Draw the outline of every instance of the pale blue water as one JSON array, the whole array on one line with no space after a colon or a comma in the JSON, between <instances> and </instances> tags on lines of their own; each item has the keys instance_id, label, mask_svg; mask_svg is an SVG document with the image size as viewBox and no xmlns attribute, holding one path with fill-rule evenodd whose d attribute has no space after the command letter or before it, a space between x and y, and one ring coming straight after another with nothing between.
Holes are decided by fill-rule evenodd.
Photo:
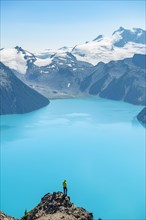
<instances>
[{"instance_id":1,"label":"pale blue water","mask_svg":"<svg viewBox=\"0 0 146 220\"><path fill-rule=\"evenodd\" d=\"M10 215L18 217L22 216L26 208L28 210L34 207L40 200L43 195L49 192L58 191L62 191L62 181L67 178L69 194L72 202L94 213L95 220L99 217L103 219L118 220L141 220L145 219L145 128L139 123L135 117L142 107L114 101L102 99L71 99L66 100L52 100L50 105L42 109L28 114L21 115L1 116L1 123L2 125L1 134L1 196L2 200L1 207L3 211Z\"/></svg>"}]
</instances>

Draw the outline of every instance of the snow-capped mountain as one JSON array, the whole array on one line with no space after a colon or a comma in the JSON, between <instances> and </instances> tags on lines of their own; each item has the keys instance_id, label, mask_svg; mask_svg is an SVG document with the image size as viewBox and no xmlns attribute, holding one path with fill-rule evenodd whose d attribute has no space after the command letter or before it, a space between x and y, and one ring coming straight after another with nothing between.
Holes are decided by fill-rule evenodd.
<instances>
[{"instance_id":1,"label":"snow-capped mountain","mask_svg":"<svg viewBox=\"0 0 146 220\"><path fill-rule=\"evenodd\" d=\"M0 62L0 77L1 81L0 88L0 101L1 105L0 108L0 114L18 114L30 112L34 110L38 109L49 104L49 100L37 92L26 85L16 77L10 69Z\"/></svg>"},{"instance_id":2,"label":"snow-capped mountain","mask_svg":"<svg viewBox=\"0 0 146 220\"><path fill-rule=\"evenodd\" d=\"M140 54L145 54L146 52L146 31L143 30L138 28L134 28L133 30L128 30L121 27L113 33L111 37L105 37L102 35L100 35L92 41L79 45L75 46L72 50L72 54L77 58L77 60L89 62L95 65L100 62L108 63L109 62L113 60L119 60L130 57L137 53Z\"/></svg>"},{"instance_id":3,"label":"snow-capped mountain","mask_svg":"<svg viewBox=\"0 0 146 220\"><path fill-rule=\"evenodd\" d=\"M27 69L29 65L33 63L38 66L43 66L48 65L51 61L51 59L50 58L46 59L40 59L37 57L32 53L25 50L18 46L15 46L17 47L7 49L3 48L0 51L0 56L1 62L5 64L7 66L13 70L14 70L19 73L24 74L27 72Z\"/></svg>"},{"instance_id":4,"label":"snow-capped mountain","mask_svg":"<svg viewBox=\"0 0 146 220\"><path fill-rule=\"evenodd\" d=\"M78 61L77 60L71 53L67 52L65 53L61 53L53 56L52 58L52 62L46 66L42 66L40 67L32 63L28 65L28 68L24 78L20 78L30 85L31 83L34 87L34 82L35 84L35 88L43 94L49 97L50 93L51 92L51 97L59 96L57 95L60 94L64 96L70 96L74 95L79 92L78 88L79 86L80 80L87 76L91 71L93 69L93 65L89 63ZM53 95L51 91L53 91L56 92Z\"/></svg>"},{"instance_id":5,"label":"snow-capped mountain","mask_svg":"<svg viewBox=\"0 0 146 220\"><path fill-rule=\"evenodd\" d=\"M54 56L54 55L58 55L66 52L71 52L72 51L72 47L69 47L66 46L62 47L58 49L54 50L56 49L46 49L43 51L39 51L41 52L35 53L35 55L36 57L41 59L50 58Z\"/></svg>"},{"instance_id":6,"label":"snow-capped mountain","mask_svg":"<svg viewBox=\"0 0 146 220\"><path fill-rule=\"evenodd\" d=\"M102 35L100 35L93 40L73 47L63 47L55 50L51 49L48 49L44 51L34 54L17 46L17 47L10 49L0 49L0 55L1 61L7 66L19 73L26 74L28 66L32 63L38 67L42 67L50 65L50 70L52 65L54 69L53 63L55 62L56 58L64 60L68 59L68 53L72 54L73 60L75 57L78 61L87 62L93 65L95 65L101 62L107 63L113 60L119 60L131 57L135 54L146 54L146 31L139 28L134 28L131 30L125 29L121 26L118 30L114 31L111 37L105 37ZM63 61L57 64L60 66Z\"/></svg>"},{"instance_id":7,"label":"snow-capped mountain","mask_svg":"<svg viewBox=\"0 0 146 220\"><path fill-rule=\"evenodd\" d=\"M115 39L114 45L118 47L122 47L129 42L144 44L146 44L146 31L143 30L139 28L133 28L132 30L126 29L125 29L122 27L121 27L116 31L114 32L112 36L116 38Z\"/></svg>"},{"instance_id":8,"label":"snow-capped mountain","mask_svg":"<svg viewBox=\"0 0 146 220\"><path fill-rule=\"evenodd\" d=\"M57 50L48 49L42 52L34 54L27 51L18 46L12 49L1 49L0 52L1 61L13 71L21 80L46 96L50 98L85 96L95 95L107 98L122 100L135 104L145 104L144 93L145 86L144 86L146 70L145 65L146 44L145 39L146 35L146 31L138 28L131 30L127 30L121 27L113 33L111 37L106 37L100 35L90 42L75 46L74 48L63 47ZM122 92L117 89L122 86ZM114 94L117 95L115 98Z\"/></svg>"},{"instance_id":9,"label":"snow-capped mountain","mask_svg":"<svg viewBox=\"0 0 146 220\"><path fill-rule=\"evenodd\" d=\"M100 62L108 63L109 62L113 60L118 60L130 57L132 57L135 53L144 54L146 53L146 31L143 30L139 28L134 28L131 30L125 29L121 26L118 30L114 31L111 37L105 37L102 35L97 36L93 41L88 41L85 43L78 45L74 46L73 48L69 47L63 47L57 50L46 50L38 54L35 55L39 57L40 58L47 58L51 57L56 54L57 55L58 55L64 52L69 52L77 58L77 60L91 63L91 64L95 65Z\"/></svg>"},{"instance_id":10,"label":"snow-capped mountain","mask_svg":"<svg viewBox=\"0 0 146 220\"><path fill-rule=\"evenodd\" d=\"M0 54L1 62L5 64L7 66L13 70L14 70L22 74L25 74L27 69L27 64L33 62L37 61L36 60L35 56L31 53L25 50L20 47L16 46L15 48L5 49L4 48L0 50Z\"/></svg>"}]
</instances>

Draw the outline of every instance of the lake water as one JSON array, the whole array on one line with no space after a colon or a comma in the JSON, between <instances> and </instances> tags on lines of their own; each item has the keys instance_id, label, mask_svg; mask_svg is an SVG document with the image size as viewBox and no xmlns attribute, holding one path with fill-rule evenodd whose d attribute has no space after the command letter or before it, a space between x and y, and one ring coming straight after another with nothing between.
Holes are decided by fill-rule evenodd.
<instances>
[{"instance_id":1,"label":"lake water","mask_svg":"<svg viewBox=\"0 0 146 220\"><path fill-rule=\"evenodd\" d=\"M145 219L145 129L137 120L135 116L143 108L140 106L136 106L125 103L102 99L68 99L66 100L53 100L47 107L31 113L22 115L10 115L1 117L1 200L1 209L8 214L17 217L23 216L24 210L30 210L39 203L41 199L47 192L62 191L62 181L66 178L68 185L68 192L72 201L78 206L83 207L92 212L97 220L99 216L103 219L116 220L141 220Z\"/></svg>"}]
</instances>

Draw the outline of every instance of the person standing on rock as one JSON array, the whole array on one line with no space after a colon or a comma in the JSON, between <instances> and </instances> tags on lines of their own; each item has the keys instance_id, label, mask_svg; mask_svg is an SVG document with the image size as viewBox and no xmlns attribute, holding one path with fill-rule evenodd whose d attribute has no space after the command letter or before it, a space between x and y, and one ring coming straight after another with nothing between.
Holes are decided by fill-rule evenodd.
<instances>
[{"instance_id":1,"label":"person standing on rock","mask_svg":"<svg viewBox=\"0 0 146 220\"><path fill-rule=\"evenodd\" d=\"M67 194L67 183L65 179L62 184L63 186L63 190L64 194L68 195Z\"/></svg>"}]
</instances>

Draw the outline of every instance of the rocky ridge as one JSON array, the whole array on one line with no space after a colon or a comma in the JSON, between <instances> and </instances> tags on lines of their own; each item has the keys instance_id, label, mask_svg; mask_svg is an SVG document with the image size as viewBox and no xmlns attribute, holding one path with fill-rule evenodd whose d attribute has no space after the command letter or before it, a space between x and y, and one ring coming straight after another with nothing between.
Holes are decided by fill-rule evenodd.
<instances>
[{"instance_id":1,"label":"rocky ridge","mask_svg":"<svg viewBox=\"0 0 146 220\"><path fill-rule=\"evenodd\" d=\"M42 198L40 203L33 209L29 212L23 217L22 216L22 220L32 220L36 219L41 220L62 220L60 219L67 220L93 220L93 216L92 213L87 212L85 209L76 207L70 200L70 197L66 195L61 192L55 192L52 194L48 193Z\"/></svg>"},{"instance_id":2,"label":"rocky ridge","mask_svg":"<svg viewBox=\"0 0 146 220\"><path fill-rule=\"evenodd\" d=\"M0 212L0 220L16 220L16 219L5 214L1 211Z\"/></svg>"}]
</instances>

